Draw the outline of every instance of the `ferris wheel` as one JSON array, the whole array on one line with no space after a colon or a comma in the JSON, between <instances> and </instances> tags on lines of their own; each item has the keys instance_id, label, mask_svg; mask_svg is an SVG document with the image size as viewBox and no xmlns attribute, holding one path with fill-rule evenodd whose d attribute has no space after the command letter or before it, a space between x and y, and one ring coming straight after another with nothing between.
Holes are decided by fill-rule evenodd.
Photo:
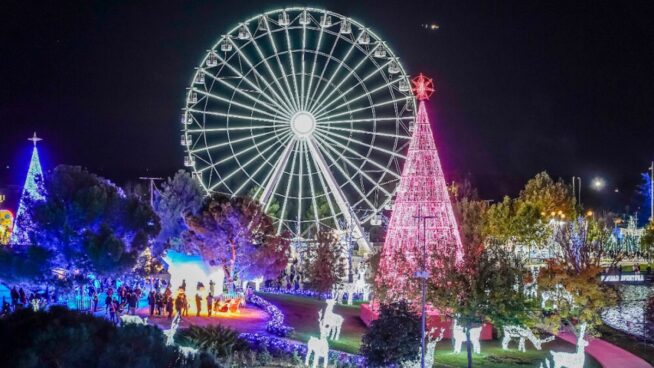
<instances>
[{"instance_id":1,"label":"ferris wheel","mask_svg":"<svg viewBox=\"0 0 654 368\"><path fill-rule=\"evenodd\" d=\"M381 211L390 204L399 180L415 117L415 103L408 78L399 60L385 42L371 30L355 20L327 10L308 8L286 8L272 11L247 19L222 36L206 54L196 70L186 96L187 100L182 118L183 130L181 142L185 149L184 164L191 169L206 191L248 196L258 199L275 221L279 233L287 231L300 237L317 228L328 227L340 230L348 223L355 224L356 235L363 237L362 226L369 222L378 225Z\"/></svg>"}]
</instances>

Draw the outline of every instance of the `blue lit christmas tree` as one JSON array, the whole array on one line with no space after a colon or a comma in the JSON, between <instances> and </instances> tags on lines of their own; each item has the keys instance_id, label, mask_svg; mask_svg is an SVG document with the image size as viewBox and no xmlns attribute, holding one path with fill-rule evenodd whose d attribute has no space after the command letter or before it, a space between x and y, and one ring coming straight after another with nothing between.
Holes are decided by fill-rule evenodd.
<instances>
[{"instance_id":1,"label":"blue lit christmas tree","mask_svg":"<svg viewBox=\"0 0 654 368\"><path fill-rule=\"evenodd\" d=\"M34 146L30 163L16 215L14 227L10 242L12 244L29 244L28 233L31 221L28 217L29 216L26 212L26 206L31 202L44 199L43 183L42 181L43 175L36 144L43 139L37 137L36 133L28 140L33 142Z\"/></svg>"}]
</instances>

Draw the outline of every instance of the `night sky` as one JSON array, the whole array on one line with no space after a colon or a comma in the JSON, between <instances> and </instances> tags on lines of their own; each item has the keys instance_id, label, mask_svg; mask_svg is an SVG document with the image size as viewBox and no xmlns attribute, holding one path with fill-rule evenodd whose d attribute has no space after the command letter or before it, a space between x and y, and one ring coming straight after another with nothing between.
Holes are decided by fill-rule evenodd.
<instances>
[{"instance_id":1,"label":"night sky","mask_svg":"<svg viewBox=\"0 0 654 368\"><path fill-rule=\"evenodd\" d=\"M347 1L302 3L215 1L41 1L3 1L0 7L0 125L0 163L3 173L0 179L15 183L22 182L30 147L26 139L35 130L45 139L40 150L46 168L62 163L78 164L120 183L147 174L169 176L184 165L179 138L179 117L193 69L216 39L239 22L260 12L288 5L307 5L326 8L350 16L369 26L388 42L410 74L424 73L435 78L438 91L429 104L437 143L448 179L470 175L484 198L498 199L505 194L515 195L527 179L543 169L558 177L582 176L584 201L609 206L630 204L637 183L654 156L654 4L650 1L475 1ZM588 188L592 176L603 176L608 184L603 194L592 193ZM433 32L422 29L419 24L436 22L441 28Z\"/></svg>"}]
</instances>

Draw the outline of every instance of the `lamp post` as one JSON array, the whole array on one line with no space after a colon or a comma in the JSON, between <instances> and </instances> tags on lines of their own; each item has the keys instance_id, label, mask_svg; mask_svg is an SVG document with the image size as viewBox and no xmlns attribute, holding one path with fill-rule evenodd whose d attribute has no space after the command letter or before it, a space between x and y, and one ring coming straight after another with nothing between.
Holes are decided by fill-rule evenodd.
<instances>
[{"instance_id":1,"label":"lamp post","mask_svg":"<svg viewBox=\"0 0 654 368\"><path fill-rule=\"evenodd\" d=\"M420 271L416 272L415 276L421 280L421 331L421 368L425 368L425 341L426 319L426 281L429 276L429 273L426 268L426 220L435 218L435 216L423 215L421 213L421 205L418 209L418 215L413 217L422 221L423 227L422 263Z\"/></svg>"}]
</instances>

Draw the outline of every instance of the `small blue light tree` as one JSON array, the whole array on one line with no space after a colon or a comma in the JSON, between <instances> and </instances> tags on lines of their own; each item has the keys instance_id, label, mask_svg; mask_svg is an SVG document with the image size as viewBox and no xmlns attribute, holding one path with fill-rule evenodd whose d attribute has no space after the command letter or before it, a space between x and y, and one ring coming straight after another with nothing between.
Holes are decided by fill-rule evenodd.
<instances>
[{"instance_id":1,"label":"small blue light tree","mask_svg":"<svg viewBox=\"0 0 654 368\"><path fill-rule=\"evenodd\" d=\"M44 199L43 178L43 174L36 145L42 139L37 137L35 132L32 138L27 139L33 142L33 147L31 159L16 215L14 229L10 241L11 244L29 244L28 232L34 226L26 210L29 203Z\"/></svg>"}]
</instances>

